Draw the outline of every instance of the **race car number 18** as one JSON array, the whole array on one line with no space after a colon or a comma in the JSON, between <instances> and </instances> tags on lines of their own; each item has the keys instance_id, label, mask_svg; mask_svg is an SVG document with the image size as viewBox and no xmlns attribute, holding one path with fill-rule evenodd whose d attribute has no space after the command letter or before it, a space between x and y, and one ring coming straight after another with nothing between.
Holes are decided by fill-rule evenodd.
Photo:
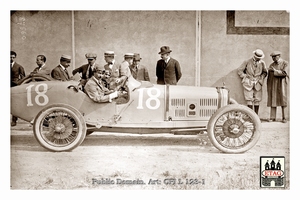
<instances>
[{"instance_id":1,"label":"race car number 18","mask_svg":"<svg viewBox=\"0 0 300 200\"><path fill-rule=\"evenodd\" d=\"M159 95L160 97L161 91L156 88L149 88L151 89L147 89L147 94L149 97L145 102L146 107L151 110L158 109L160 105L160 100L158 99ZM146 88L140 88L142 89L138 89L139 95L139 97L137 109L144 109L143 105L144 99L144 89ZM150 102L154 102L154 104L152 103Z\"/></svg>"},{"instance_id":2,"label":"race car number 18","mask_svg":"<svg viewBox=\"0 0 300 200\"><path fill-rule=\"evenodd\" d=\"M41 83L43 84L38 84L35 88L35 92L38 94L35 97L35 103L40 106L44 106L44 105L48 104L49 100L48 96L44 94L46 93L48 88L47 84ZM27 93L27 106L33 106L31 95L31 90L34 85L28 85L30 86L26 87ZM42 87L42 89L40 92L39 88Z\"/></svg>"}]
</instances>

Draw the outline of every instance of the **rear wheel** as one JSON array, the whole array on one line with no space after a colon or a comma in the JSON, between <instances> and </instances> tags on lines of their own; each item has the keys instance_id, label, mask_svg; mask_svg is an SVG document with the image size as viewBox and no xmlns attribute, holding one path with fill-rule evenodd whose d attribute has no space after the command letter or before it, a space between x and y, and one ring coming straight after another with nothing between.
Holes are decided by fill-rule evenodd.
<instances>
[{"instance_id":1,"label":"rear wheel","mask_svg":"<svg viewBox=\"0 0 300 200\"><path fill-rule=\"evenodd\" d=\"M35 137L40 144L45 148L49 150L58 152L63 151L69 151L75 148L80 145L83 141L86 135L86 125L83 116L74 108L70 106L66 105L53 105L46 108L41 111L40 112L35 119L33 127Z\"/></svg>"},{"instance_id":2,"label":"rear wheel","mask_svg":"<svg viewBox=\"0 0 300 200\"><path fill-rule=\"evenodd\" d=\"M259 118L253 110L243 105L237 104L232 104L223 107L219 109L213 114L208 123L207 131L209 136L210 140L215 147L221 151L227 153L241 153L247 151L253 147L257 142L259 140L261 128L261 123Z\"/></svg>"}]
</instances>

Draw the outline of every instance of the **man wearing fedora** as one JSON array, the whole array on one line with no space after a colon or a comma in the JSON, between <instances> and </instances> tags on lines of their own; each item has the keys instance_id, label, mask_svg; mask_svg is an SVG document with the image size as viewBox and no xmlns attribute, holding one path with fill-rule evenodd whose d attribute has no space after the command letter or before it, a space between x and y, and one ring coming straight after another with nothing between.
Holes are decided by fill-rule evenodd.
<instances>
[{"instance_id":1,"label":"man wearing fedora","mask_svg":"<svg viewBox=\"0 0 300 200\"><path fill-rule=\"evenodd\" d=\"M143 81L150 81L148 70L145 66L141 65L140 64L140 60L142 59L138 53L135 53L133 59L133 63L134 64L130 65L130 70L132 75L136 80Z\"/></svg>"},{"instance_id":2,"label":"man wearing fedora","mask_svg":"<svg viewBox=\"0 0 300 200\"><path fill-rule=\"evenodd\" d=\"M71 61L71 56L63 54L60 59L60 64L51 71L51 77L54 79L61 81L66 81L71 80L71 77L70 77L68 72L67 69L70 65Z\"/></svg>"},{"instance_id":3,"label":"man wearing fedora","mask_svg":"<svg viewBox=\"0 0 300 200\"><path fill-rule=\"evenodd\" d=\"M262 86L264 82L264 80L267 75L267 70L265 62L262 59L264 58L264 54L262 50L258 49L256 49L253 53L253 57L244 61L240 67L237 70L238 75L242 78L242 85L244 89L244 97L247 103L247 106L252 109L258 114L260 101L262 100Z\"/></svg>"},{"instance_id":4,"label":"man wearing fedora","mask_svg":"<svg viewBox=\"0 0 300 200\"><path fill-rule=\"evenodd\" d=\"M93 76L94 70L96 66L100 66L96 63L97 54L93 53L87 53L86 55L85 53L86 60L87 58L88 63L81 66L77 68L72 71L73 76L77 73L81 73L80 86L81 86L83 90L85 85L87 81L87 80Z\"/></svg>"},{"instance_id":5,"label":"man wearing fedora","mask_svg":"<svg viewBox=\"0 0 300 200\"><path fill-rule=\"evenodd\" d=\"M268 97L267 100L267 107L271 107L270 117L269 122L276 121L276 116L277 106L281 106L282 110L282 122L285 123L287 122L285 115L285 109L287 106L287 95L288 75L287 70L288 66L288 62L282 59L281 56L281 52L279 51L275 51L270 54L271 58L272 56L273 63L271 63L268 69L267 88Z\"/></svg>"},{"instance_id":6,"label":"man wearing fedora","mask_svg":"<svg viewBox=\"0 0 300 200\"><path fill-rule=\"evenodd\" d=\"M180 65L178 61L170 57L170 52L171 54L172 50L170 50L169 46L162 46L159 53L157 53L161 55L161 59L157 61L156 69L157 83L158 84L164 85L167 84L173 85L177 85L177 83L180 79L182 75Z\"/></svg>"}]
</instances>

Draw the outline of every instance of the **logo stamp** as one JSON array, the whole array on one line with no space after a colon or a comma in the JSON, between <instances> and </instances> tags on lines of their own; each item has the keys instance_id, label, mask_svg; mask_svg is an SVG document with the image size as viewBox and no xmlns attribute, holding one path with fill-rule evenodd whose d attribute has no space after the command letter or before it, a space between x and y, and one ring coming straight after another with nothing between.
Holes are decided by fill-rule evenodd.
<instances>
[{"instance_id":1,"label":"logo stamp","mask_svg":"<svg viewBox=\"0 0 300 200\"><path fill-rule=\"evenodd\" d=\"M285 157L283 156L261 156L260 159L260 187L265 188L263 187L274 188L284 188L285 186Z\"/></svg>"}]
</instances>

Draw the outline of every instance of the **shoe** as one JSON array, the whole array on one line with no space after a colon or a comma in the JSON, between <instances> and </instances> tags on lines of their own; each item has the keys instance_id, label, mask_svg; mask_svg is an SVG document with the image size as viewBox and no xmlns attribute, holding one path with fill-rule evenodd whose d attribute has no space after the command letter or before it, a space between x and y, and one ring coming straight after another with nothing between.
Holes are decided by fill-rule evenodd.
<instances>
[{"instance_id":1,"label":"shoe","mask_svg":"<svg viewBox=\"0 0 300 200\"><path fill-rule=\"evenodd\" d=\"M18 124L15 122L11 122L11 126L16 126Z\"/></svg>"},{"instance_id":2,"label":"shoe","mask_svg":"<svg viewBox=\"0 0 300 200\"><path fill-rule=\"evenodd\" d=\"M287 123L287 121L288 120L284 119L283 118L282 123Z\"/></svg>"},{"instance_id":3,"label":"shoe","mask_svg":"<svg viewBox=\"0 0 300 200\"><path fill-rule=\"evenodd\" d=\"M275 119L269 119L266 121L271 122L275 122Z\"/></svg>"}]
</instances>

